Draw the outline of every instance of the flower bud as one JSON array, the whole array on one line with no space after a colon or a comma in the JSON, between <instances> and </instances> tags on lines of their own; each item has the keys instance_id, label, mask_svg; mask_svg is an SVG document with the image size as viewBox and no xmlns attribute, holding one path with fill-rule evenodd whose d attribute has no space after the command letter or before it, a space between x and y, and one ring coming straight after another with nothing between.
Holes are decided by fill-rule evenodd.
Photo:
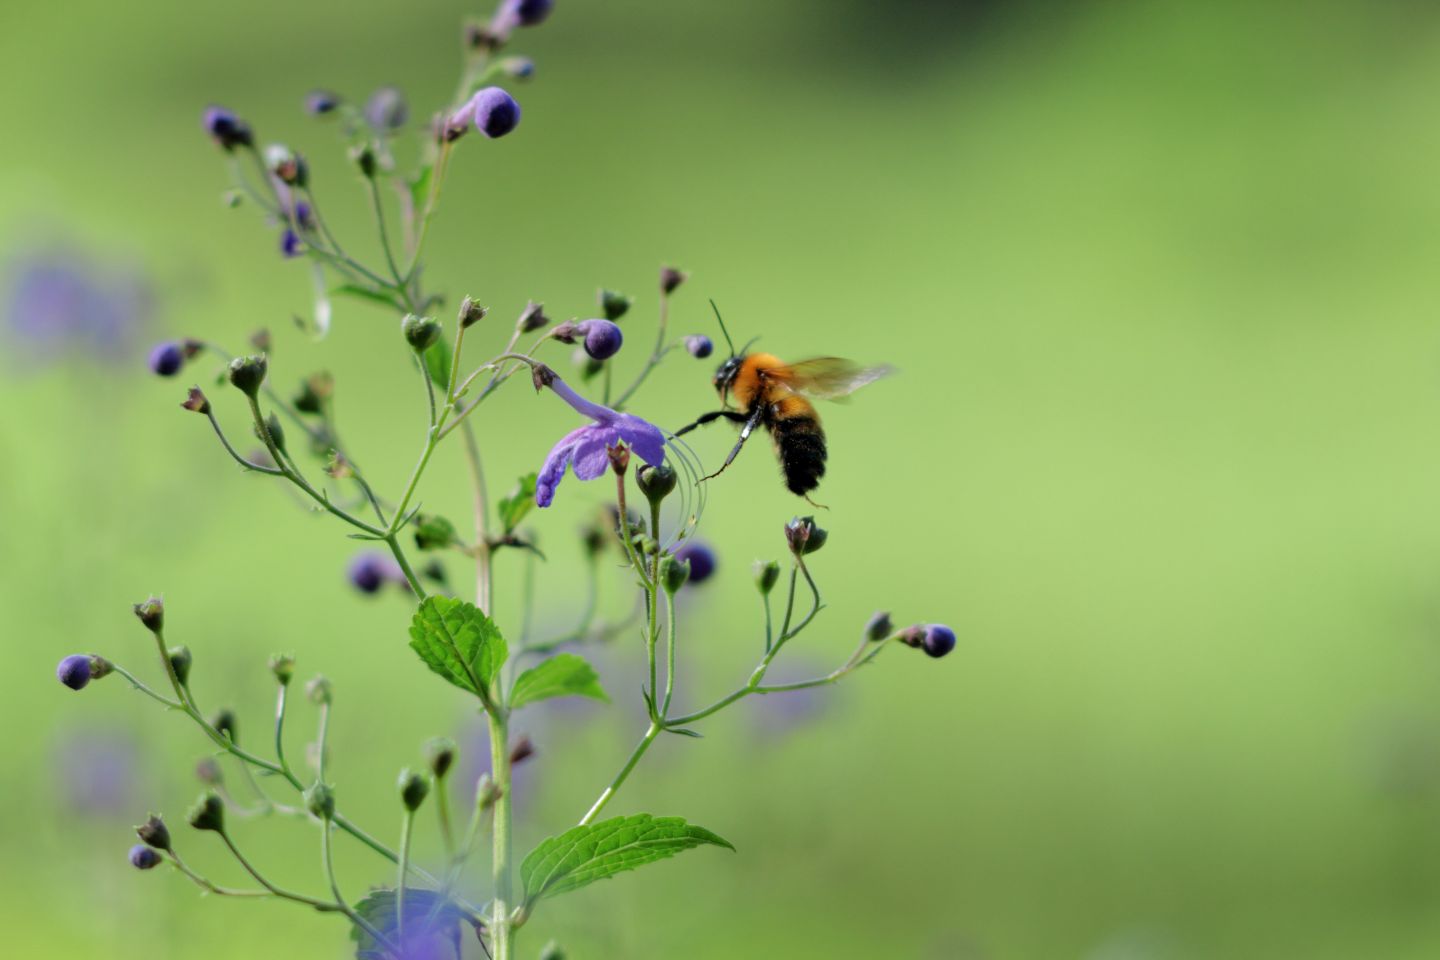
<instances>
[{"instance_id":1,"label":"flower bud","mask_svg":"<svg viewBox=\"0 0 1440 960\"><path fill-rule=\"evenodd\" d=\"M713 353L714 343L708 336L701 334L686 336L684 340L686 350L694 357L701 359L709 357Z\"/></svg>"},{"instance_id":2,"label":"flower bud","mask_svg":"<svg viewBox=\"0 0 1440 960\"><path fill-rule=\"evenodd\" d=\"M581 326L578 322L571 320L556 325L550 332L549 336L557 341L568 344L573 344L581 334Z\"/></svg>"},{"instance_id":3,"label":"flower bud","mask_svg":"<svg viewBox=\"0 0 1440 960\"><path fill-rule=\"evenodd\" d=\"M611 468L616 475L623 476L627 470L630 460L630 450L621 442L607 448L607 452Z\"/></svg>"},{"instance_id":4,"label":"flower bud","mask_svg":"<svg viewBox=\"0 0 1440 960\"><path fill-rule=\"evenodd\" d=\"M267 435L277 450L285 451L286 445L283 427L275 413L271 413L265 420L265 430L263 434L258 425L255 429L257 439L264 443Z\"/></svg>"},{"instance_id":5,"label":"flower bud","mask_svg":"<svg viewBox=\"0 0 1440 960\"><path fill-rule=\"evenodd\" d=\"M896 635L896 639L902 643L913 648L920 648L923 644L924 637L927 631L926 625L914 625L907 628Z\"/></svg>"},{"instance_id":6,"label":"flower bud","mask_svg":"<svg viewBox=\"0 0 1440 960\"><path fill-rule=\"evenodd\" d=\"M356 165L360 173L367 179L373 179L377 171L377 161L373 147L368 144L363 144L353 148L350 153L351 159Z\"/></svg>"},{"instance_id":7,"label":"flower bud","mask_svg":"<svg viewBox=\"0 0 1440 960\"><path fill-rule=\"evenodd\" d=\"M182 408L190 411L208 415L212 411L208 399L198 386L192 386L188 392L186 400L181 403Z\"/></svg>"},{"instance_id":8,"label":"flower bud","mask_svg":"<svg viewBox=\"0 0 1440 960\"><path fill-rule=\"evenodd\" d=\"M497 86L490 86L477 91L465 109L472 111L473 122L476 129L487 138L493 139L505 136L517 127L521 118L521 108L509 93Z\"/></svg>"},{"instance_id":9,"label":"flower bud","mask_svg":"<svg viewBox=\"0 0 1440 960\"><path fill-rule=\"evenodd\" d=\"M566 960L567 955L557 941L551 940L545 944L540 953L538 960Z\"/></svg>"},{"instance_id":10,"label":"flower bud","mask_svg":"<svg viewBox=\"0 0 1440 960\"><path fill-rule=\"evenodd\" d=\"M219 795L212 791L204 792L186 814L188 823L197 830L224 832L224 805Z\"/></svg>"},{"instance_id":11,"label":"flower bud","mask_svg":"<svg viewBox=\"0 0 1440 960\"><path fill-rule=\"evenodd\" d=\"M205 110L202 119L202 124L206 131L221 148L229 152L238 146L249 146L253 144L253 136L248 125L229 110L218 106L211 106Z\"/></svg>"},{"instance_id":12,"label":"flower bud","mask_svg":"<svg viewBox=\"0 0 1440 960\"><path fill-rule=\"evenodd\" d=\"M128 857L131 865L141 870L149 870L159 865L163 860L160 854L150 847L139 843L130 849Z\"/></svg>"},{"instance_id":13,"label":"flower bud","mask_svg":"<svg viewBox=\"0 0 1440 960\"><path fill-rule=\"evenodd\" d=\"M364 108L365 117L370 126L382 134L391 132L403 126L408 119L408 105L403 94L397 87L386 86L378 89L371 95Z\"/></svg>"},{"instance_id":14,"label":"flower bud","mask_svg":"<svg viewBox=\"0 0 1440 960\"><path fill-rule=\"evenodd\" d=\"M654 466L649 464L644 464L637 470L636 477L637 485L652 505L657 505L662 501L675 489L678 479L676 472L671 468L665 465Z\"/></svg>"},{"instance_id":15,"label":"flower bud","mask_svg":"<svg viewBox=\"0 0 1440 960\"><path fill-rule=\"evenodd\" d=\"M752 570L756 587L763 596L768 596L778 581L781 571L780 564L776 561L756 561L753 565Z\"/></svg>"},{"instance_id":16,"label":"flower bud","mask_svg":"<svg viewBox=\"0 0 1440 960\"><path fill-rule=\"evenodd\" d=\"M313 116L323 116L331 113L339 107L341 100L339 95L329 90L317 89L306 95L305 102L305 111Z\"/></svg>"},{"instance_id":17,"label":"flower bud","mask_svg":"<svg viewBox=\"0 0 1440 960\"><path fill-rule=\"evenodd\" d=\"M674 595L691 578L691 564L689 560L681 559L672 554L667 554L661 557L659 571L662 585L667 594Z\"/></svg>"},{"instance_id":18,"label":"flower bud","mask_svg":"<svg viewBox=\"0 0 1440 960\"><path fill-rule=\"evenodd\" d=\"M681 271L676 268L667 266L662 269L660 275L660 290L665 296L671 294L688 278L688 274Z\"/></svg>"},{"instance_id":19,"label":"flower bud","mask_svg":"<svg viewBox=\"0 0 1440 960\"><path fill-rule=\"evenodd\" d=\"M530 58L521 56L512 56L502 59L499 63L499 68L507 75L515 79L526 80L531 78L535 71L535 64Z\"/></svg>"},{"instance_id":20,"label":"flower bud","mask_svg":"<svg viewBox=\"0 0 1440 960\"><path fill-rule=\"evenodd\" d=\"M167 655L170 665L179 683L183 686L187 686L192 664L192 655L186 646L181 645L172 647L168 650Z\"/></svg>"},{"instance_id":21,"label":"flower bud","mask_svg":"<svg viewBox=\"0 0 1440 960\"><path fill-rule=\"evenodd\" d=\"M689 562L690 569L689 583L697 585L712 577L718 562L714 551L707 545L698 541L688 541L675 550L675 558Z\"/></svg>"},{"instance_id":22,"label":"flower bud","mask_svg":"<svg viewBox=\"0 0 1440 960\"><path fill-rule=\"evenodd\" d=\"M430 348L440 339L442 332L441 324L434 318L417 316L413 314L407 314L402 321L402 332L406 340L416 352L422 353Z\"/></svg>"},{"instance_id":23,"label":"flower bud","mask_svg":"<svg viewBox=\"0 0 1440 960\"><path fill-rule=\"evenodd\" d=\"M926 627L921 643L926 653L933 658L940 658L951 652L956 646L956 635L948 626L937 624L931 624Z\"/></svg>"},{"instance_id":24,"label":"flower bud","mask_svg":"<svg viewBox=\"0 0 1440 960\"><path fill-rule=\"evenodd\" d=\"M197 761L194 771L197 779L204 785L218 787L223 781L223 773L217 760L213 757L205 757Z\"/></svg>"},{"instance_id":25,"label":"flower bud","mask_svg":"<svg viewBox=\"0 0 1440 960\"><path fill-rule=\"evenodd\" d=\"M306 810L319 819L327 821L334 816L335 804L334 793L332 787L317 781L304 791L302 796Z\"/></svg>"},{"instance_id":26,"label":"flower bud","mask_svg":"<svg viewBox=\"0 0 1440 960\"><path fill-rule=\"evenodd\" d=\"M237 720L233 711L228 708L221 708L211 721L211 726L220 734L229 739L231 743L238 743L237 728Z\"/></svg>"},{"instance_id":27,"label":"flower bud","mask_svg":"<svg viewBox=\"0 0 1440 960\"><path fill-rule=\"evenodd\" d=\"M812 516L803 518L797 517L785 525L785 534L792 553L798 557L816 552L823 547L828 537L828 532L817 526Z\"/></svg>"},{"instance_id":28,"label":"flower bud","mask_svg":"<svg viewBox=\"0 0 1440 960\"><path fill-rule=\"evenodd\" d=\"M467 328L483 319L488 312L486 308L467 295L462 301L458 315L460 327Z\"/></svg>"},{"instance_id":29,"label":"flower bud","mask_svg":"<svg viewBox=\"0 0 1440 960\"><path fill-rule=\"evenodd\" d=\"M276 178L288 186L305 187L308 183L308 166L303 157L283 144L273 144L265 149L265 165Z\"/></svg>"},{"instance_id":30,"label":"flower bud","mask_svg":"<svg viewBox=\"0 0 1440 960\"><path fill-rule=\"evenodd\" d=\"M155 815L151 814L144 823L135 828L136 835L146 844L156 849L170 852L172 845L171 837L167 827L161 818Z\"/></svg>"},{"instance_id":31,"label":"flower bud","mask_svg":"<svg viewBox=\"0 0 1440 960\"><path fill-rule=\"evenodd\" d=\"M477 780L476 789L476 803L481 810L485 810L493 806L498 799L500 794L499 788L494 782L489 773L482 773Z\"/></svg>"},{"instance_id":32,"label":"flower bud","mask_svg":"<svg viewBox=\"0 0 1440 960\"><path fill-rule=\"evenodd\" d=\"M184 365L185 357L182 346L178 342L169 341L157 345L151 352L148 359L148 365L152 372L160 376L168 377L176 375Z\"/></svg>"},{"instance_id":33,"label":"flower bud","mask_svg":"<svg viewBox=\"0 0 1440 960\"><path fill-rule=\"evenodd\" d=\"M517 321L517 328L523 333L533 332L547 326L550 322L549 318L543 313L543 305L530 300Z\"/></svg>"},{"instance_id":34,"label":"flower bud","mask_svg":"<svg viewBox=\"0 0 1440 960\"><path fill-rule=\"evenodd\" d=\"M617 320L627 313L632 303L632 299L616 291L601 289L598 294L598 299L604 318L613 322Z\"/></svg>"},{"instance_id":35,"label":"flower bud","mask_svg":"<svg viewBox=\"0 0 1440 960\"><path fill-rule=\"evenodd\" d=\"M877 642L885 639L894 631L889 612L882 611L874 614L867 623L864 629L864 636L868 641Z\"/></svg>"},{"instance_id":36,"label":"flower bud","mask_svg":"<svg viewBox=\"0 0 1440 960\"><path fill-rule=\"evenodd\" d=\"M317 705L327 705L333 702L333 690L330 681L322 675L318 675L307 682L305 691L308 698Z\"/></svg>"},{"instance_id":37,"label":"flower bud","mask_svg":"<svg viewBox=\"0 0 1440 960\"><path fill-rule=\"evenodd\" d=\"M364 552L355 557L350 564L347 571L347 578L352 585L363 594L373 595L379 592L388 581L392 579L392 560L377 552Z\"/></svg>"},{"instance_id":38,"label":"flower bud","mask_svg":"<svg viewBox=\"0 0 1440 960\"><path fill-rule=\"evenodd\" d=\"M597 524L591 523L581 529L581 537L582 547L587 557L594 558L603 550L605 542L604 532Z\"/></svg>"},{"instance_id":39,"label":"flower bud","mask_svg":"<svg viewBox=\"0 0 1440 960\"><path fill-rule=\"evenodd\" d=\"M293 678L295 661L293 656L286 654L274 654L269 658L268 667L281 686L288 686Z\"/></svg>"},{"instance_id":40,"label":"flower bud","mask_svg":"<svg viewBox=\"0 0 1440 960\"><path fill-rule=\"evenodd\" d=\"M281 232L279 248L283 257L288 259L300 256L303 251L303 242L300 237L292 228L287 227Z\"/></svg>"},{"instance_id":41,"label":"flower bud","mask_svg":"<svg viewBox=\"0 0 1440 960\"><path fill-rule=\"evenodd\" d=\"M539 25L548 17L553 8L553 0L505 0L502 10L502 15L512 19L517 26L526 27Z\"/></svg>"},{"instance_id":42,"label":"flower bud","mask_svg":"<svg viewBox=\"0 0 1440 960\"><path fill-rule=\"evenodd\" d=\"M517 765L532 757L536 753L533 741L527 736L522 735L511 748L509 759L511 766Z\"/></svg>"},{"instance_id":43,"label":"flower bud","mask_svg":"<svg viewBox=\"0 0 1440 960\"><path fill-rule=\"evenodd\" d=\"M619 327L610 320L589 319L582 322L578 325L579 332L583 335L585 352L594 360L606 360L618 353L623 343L623 335Z\"/></svg>"},{"instance_id":44,"label":"flower bud","mask_svg":"<svg viewBox=\"0 0 1440 960\"><path fill-rule=\"evenodd\" d=\"M228 375L231 383L243 393L252 398L257 395L265 379L268 369L268 360L263 354L243 357L237 357L230 363Z\"/></svg>"},{"instance_id":45,"label":"flower bud","mask_svg":"<svg viewBox=\"0 0 1440 960\"><path fill-rule=\"evenodd\" d=\"M401 770L398 781L398 786L403 805L407 811L414 812L419 808L428 794L429 786L428 780L421 774L408 768Z\"/></svg>"},{"instance_id":46,"label":"flower bud","mask_svg":"<svg viewBox=\"0 0 1440 960\"><path fill-rule=\"evenodd\" d=\"M90 655L76 655L65 656L59 663L56 670L58 680L65 686L75 691L83 689L92 680L92 665Z\"/></svg>"},{"instance_id":47,"label":"flower bud","mask_svg":"<svg viewBox=\"0 0 1440 960\"><path fill-rule=\"evenodd\" d=\"M163 602L159 597L152 596L145 601L134 605L134 612L137 617L147 629L154 633L159 633L163 630L164 610Z\"/></svg>"},{"instance_id":48,"label":"flower bud","mask_svg":"<svg viewBox=\"0 0 1440 960\"><path fill-rule=\"evenodd\" d=\"M456 744L448 738L435 738L425 743L424 752L427 763L433 775L438 779L443 779L449 771L455 759Z\"/></svg>"}]
</instances>

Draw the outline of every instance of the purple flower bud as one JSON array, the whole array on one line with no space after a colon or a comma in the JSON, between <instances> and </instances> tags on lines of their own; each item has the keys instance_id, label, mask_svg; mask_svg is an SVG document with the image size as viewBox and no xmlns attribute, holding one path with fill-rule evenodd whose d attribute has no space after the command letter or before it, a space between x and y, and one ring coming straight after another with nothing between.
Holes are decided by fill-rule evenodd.
<instances>
[{"instance_id":1,"label":"purple flower bud","mask_svg":"<svg viewBox=\"0 0 1440 960\"><path fill-rule=\"evenodd\" d=\"M956 645L956 634L947 626L936 624L931 624L926 627L921 643L926 653L933 658L940 658L952 651Z\"/></svg>"},{"instance_id":2,"label":"purple flower bud","mask_svg":"<svg viewBox=\"0 0 1440 960\"><path fill-rule=\"evenodd\" d=\"M481 89L474 95L466 109L472 111L473 122L477 130L488 138L494 139L510 133L520 122L521 108L509 93L499 87L492 86Z\"/></svg>"},{"instance_id":3,"label":"purple flower bud","mask_svg":"<svg viewBox=\"0 0 1440 960\"><path fill-rule=\"evenodd\" d=\"M713 342L708 336L701 334L687 336L684 341L686 349L692 356L702 359L709 357L713 351Z\"/></svg>"},{"instance_id":4,"label":"purple flower bud","mask_svg":"<svg viewBox=\"0 0 1440 960\"><path fill-rule=\"evenodd\" d=\"M283 257L288 258L293 258L301 255L302 241L293 229L287 227L282 233L279 246Z\"/></svg>"},{"instance_id":5,"label":"purple flower bud","mask_svg":"<svg viewBox=\"0 0 1440 960\"><path fill-rule=\"evenodd\" d=\"M387 86L375 91L366 103L365 114L368 123L377 131L383 133L395 130L403 126L408 118L408 105L402 92L397 87Z\"/></svg>"},{"instance_id":6,"label":"purple flower bud","mask_svg":"<svg viewBox=\"0 0 1440 960\"><path fill-rule=\"evenodd\" d=\"M591 358L598 360L608 359L618 353L623 343L623 335L619 327L613 321L598 319L590 319L579 323L579 332L584 336L584 349Z\"/></svg>"},{"instance_id":7,"label":"purple flower bud","mask_svg":"<svg viewBox=\"0 0 1440 960\"><path fill-rule=\"evenodd\" d=\"M883 640L893 632L892 620L888 611L881 611L874 614L867 623L864 629L864 636L871 642Z\"/></svg>"},{"instance_id":8,"label":"purple flower bud","mask_svg":"<svg viewBox=\"0 0 1440 960\"><path fill-rule=\"evenodd\" d=\"M526 27L539 25L549 16L553 9L553 0L507 0L506 7L518 25Z\"/></svg>"},{"instance_id":9,"label":"purple flower bud","mask_svg":"<svg viewBox=\"0 0 1440 960\"><path fill-rule=\"evenodd\" d=\"M673 554L678 561L688 561L690 565L689 583L698 585L713 575L717 566L717 559L713 550L707 545L698 541L690 541L677 548Z\"/></svg>"},{"instance_id":10,"label":"purple flower bud","mask_svg":"<svg viewBox=\"0 0 1440 960\"><path fill-rule=\"evenodd\" d=\"M184 351L181 345L177 342L170 341L162 343L153 348L149 356L148 364L152 372L158 375L169 377L178 373L183 366L185 358Z\"/></svg>"},{"instance_id":11,"label":"purple flower bud","mask_svg":"<svg viewBox=\"0 0 1440 960\"><path fill-rule=\"evenodd\" d=\"M365 594L372 595L380 591L386 582L395 580L397 572L393 561L381 554L374 552L367 552L359 555L352 560L347 572L347 578L356 589Z\"/></svg>"},{"instance_id":12,"label":"purple flower bud","mask_svg":"<svg viewBox=\"0 0 1440 960\"><path fill-rule=\"evenodd\" d=\"M528 79L533 76L535 69L534 63L530 58L521 56L514 56L501 59L499 66L507 75L517 79Z\"/></svg>"},{"instance_id":13,"label":"purple flower bud","mask_svg":"<svg viewBox=\"0 0 1440 960\"><path fill-rule=\"evenodd\" d=\"M316 116L326 115L337 109L341 101L339 95L327 90L320 89L310 92L305 99L305 109L307 113Z\"/></svg>"},{"instance_id":14,"label":"purple flower bud","mask_svg":"<svg viewBox=\"0 0 1440 960\"><path fill-rule=\"evenodd\" d=\"M660 276L660 288L663 294L668 295L672 293L686 280L688 275L675 267L666 266L662 268Z\"/></svg>"},{"instance_id":15,"label":"purple flower bud","mask_svg":"<svg viewBox=\"0 0 1440 960\"><path fill-rule=\"evenodd\" d=\"M137 844L129 850L129 862L139 870L149 870L159 865L163 859L160 854L149 846L142 844Z\"/></svg>"},{"instance_id":16,"label":"purple flower bud","mask_svg":"<svg viewBox=\"0 0 1440 960\"><path fill-rule=\"evenodd\" d=\"M232 112L220 106L211 106L204 111L202 123L205 129L218 145L226 151L231 151L237 146L249 146L253 144L253 136L249 127Z\"/></svg>"},{"instance_id":17,"label":"purple flower bud","mask_svg":"<svg viewBox=\"0 0 1440 960\"><path fill-rule=\"evenodd\" d=\"M61 660L57 667L57 677L62 684L73 690L78 691L84 688L92 679L91 658L87 655L70 655Z\"/></svg>"}]
</instances>

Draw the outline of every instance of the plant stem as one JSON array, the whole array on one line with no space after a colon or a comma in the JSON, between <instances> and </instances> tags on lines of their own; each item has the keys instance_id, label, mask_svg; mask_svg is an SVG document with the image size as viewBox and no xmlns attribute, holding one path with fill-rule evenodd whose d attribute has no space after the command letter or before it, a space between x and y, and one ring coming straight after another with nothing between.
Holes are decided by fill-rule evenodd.
<instances>
[{"instance_id":1,"label":"plant stem","mask_svg":"<svg viewBox=\"0 0 1440 960\"><path fill-rule=\"evenodd\" d=\"M405 921L405 899L408 882L408 870L412 831L415 812L407 808L403 816L399 856L396 895L396 921L397 937L402 945L405 943L404 929Z\"/></svg>"},{"instance_id":2,"label":"plant stem","mask_svg":"<svg viewBox=\"0 0 1440 960\"><path fill-rule=\"evenodd\" d=\"M493 869L494 899L491 929L492 933L493 960L513 960L514 929L509 914L514 905L511 861L511 785L507 719L500 708L488 711L491 746L492 772L497 790L497 797L494 808L493 851Z\"/></svg>"},{"instance_id":3,"label":"plant stem","mask_svg":"<svg viewBox=\"0 0 1440 960\"><path fill-rule=\"evenodd\" d=\"M635 748L626 763L579 822L581 826L591 823L618 791L648 749L664 728L659 722L652 722L640 742Z\"/></svg>"}]
</instances>

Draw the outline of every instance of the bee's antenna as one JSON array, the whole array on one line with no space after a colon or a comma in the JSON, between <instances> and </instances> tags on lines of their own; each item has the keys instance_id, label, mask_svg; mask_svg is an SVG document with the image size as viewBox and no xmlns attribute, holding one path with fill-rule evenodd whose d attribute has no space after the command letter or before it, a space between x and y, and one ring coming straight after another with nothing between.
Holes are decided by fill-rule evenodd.
<instances>
[{"instance_id":1,"label":"bee's antenna","mask_svg":"<svg viewBox=\"0 0 1440 960\"><path fill-rule=\"evenodd\" d=\"M733 342L724 323L714 299L710 299L710 304L714 312L723 334L730 349L730 354L732 358L737 356Z\"/></svg>"},{"instance_id":2,"label":"bee's antenna","mask_svg":"<svg viewBox=\"0 0 1440 960\"><path fill-rule=\"evenodd\" d=\"M740 353L743 355L748 352L749 348L761 338L757 336L750 339L741 349Z\"/></svg>"}]
</instances>

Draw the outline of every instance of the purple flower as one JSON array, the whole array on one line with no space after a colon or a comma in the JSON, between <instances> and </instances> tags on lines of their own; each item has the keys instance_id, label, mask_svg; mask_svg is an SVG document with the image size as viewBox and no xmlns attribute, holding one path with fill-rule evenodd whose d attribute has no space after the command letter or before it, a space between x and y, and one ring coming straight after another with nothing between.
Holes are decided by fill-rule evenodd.
<instances>
[{"instance_id":1,"label":"purple flower","mask_svg":"<svg viewBox=\"0 0 1440 960\"><path fill-rule=\"evenodd\" d=\"M492 86L479 90L463 110L469 111L476 129L488 138L497 138L506 135L518 126L521 116L520 107L510 94L499 87Z\"/></svg>"},{"instance_id":2,"label":"purple flower","mask_svg":"<svg viewBox=\"0 0 1440 960\"><path fill-rule=\"evenodd\" d=\"M713 342L708 336L701 334L687 336L684 341L686 349L693 357L703 359L709 357L713 351Z\"/></svg>"},{"instance_id":3,"label":"purple flower","mask_svg":"<svg viewBox=\"0 0 1440 960\"><path fill-rule=\"evenodd\" d=\"M541 23L549 16L553 9L553 0L507 0L505 7L518 25L526 27L535 26Z\"/></svg>"},{"instance_id":4,"label":"purple flower","mask_svg":"<svg viewBox=\"0 0 1440 960\"><path fill-rule=\"evenodd\" d=\"M293 229L286 227L282 233L280 243L280 250L284 258L293 258L300 255L302 251L302 241Z\"/></svg>"},{"instance_id":5,"label":"purple flower","mask_svg":"<svg viewBox=\"0 0 1440 960\"><path fill-rule=\"evenodd\" d=\"M589 319L578 324L578 331L583 337L585 351L593 360L606 360L618 353L623 343L623 335L618 325L609 320Z\"/></svg>"},{"instance_id":6,"label":"purple flower","mask_svg":"<svg viewBox=\"0 0 1440 960\"><path fill-rule=\"evenodd\" d=\"M160 376L170 377L179 372L185 361L183 346L177 342L169 341L158 345L150 352L148 363L152 372Z\"/></svg>"},{"instance_id":7,"label":"purple flower","mask_svg":"<svg viewBox=\"0 0 1440 960\"><path fill-rule=\"evenodd\" d=\"M228 109L217 106L210 106L203 112L202 125L216 143L226 151L231 151L237 146L249 146L253 144L253 136L248 125Z\"/></svg>"},{"instance_id":8,"label":"purple flower","mask_svg":"<svg viewBox=\"0 0 1440 960\"><path fill-rule=\"evenodd\" d=\"M536 505L547 508L553 501L555 490L569 465L579 480L593 480L603 475L609 465L608 448L625 441L643 460L656 467L664 463L666 439L661 429L638 417L618 412L586 400L575 392L548 368L540 368L538 378L577 411L594 421L567 434L552 448L539 473L536 488Z\"/></svg>"},{"instance_id":9,"label":"purple flower","mask_svg":"<svg viewBox=\"0 0 1440 960\"><path fill-rule=\"evenodd\" d=\"M921 641L923 648L928 655L934 658L940 658L951 652L955 647L957 642L955 633L947 626L936 624L927 625Z\"/></svg>"},{"instance_id":10,"label":"purple flower","mask_svg":"<svg viewBox=\"0 0 1440 960\"><path fill-rule=\"evenodd\" d=\"M162 862L162 856L155 850L145 844L137 844L129 850L129 861L136 868L142 870L151 870Z\"/></svg>"},{"instance_id":11,"label":"purple flower","mask_svg":"<svg viewBox=\"0 0 1440 960\"><path fill-rule=\"evenodd\" d=\"M396 130L404 125L408 118L408 105L402 92L397 87L387 86L375 91L365 105L365 115L368 122L376 131L384 133Z\"/></svg>"},{"instance_id":12,"label":"purple flower","mask_svg":"<svg viewBox=\"0 0 1440 960\"><path fill-rule=\"evenodd\" d=\"M70 655L61 660L56 669L57 677L62 684L73 690L78 691L87 686L91 679L91 658L87 655Z\"/></svg>"},{"instance_id":13,"label":"purple flower","mask_svg":"<svg viewBox=\"0 0 1440 960\"><path fill-rule=\"evenodd\" d=\"M34 360L87 350L107 359L129 353L153 314L154 298L145 277L131 268L107 266L79 253L62 248L28 253L6 265L4 319L15 342L10 352L31 368Z\"/></svg>"},{"instance_id":14,"label":"purple flower","mask_svg":"<svg viewBox=\"0 0 1440 960\"><path fill-rule=\"evenodd\" d=\"M313 116L319 116L331 113L339 106L341 99L338 94L327 90L320 89L310 92L305 99L305 111Z\"/></svg>"},{"instance_id":15,"label":"purple flower","mask_svg":"<svg viewBox=\"0 0 1440 960\"><path fill-rule=\"evenodd\" d=\"M675 558L680 561L690 561L690 574L687 583L698 584L712 576L717 566L717 559L713 550L701 541L688 541L674 551Z\"/></svg>"},{"instance_id":16,"label":"purple flower","mask_svg":"<svg viewBox=\"0 0 1440 960\"><path fill-rule=\"evenodd\" d=\"M377 552L366 552L354 557L347 570L347 579L356 589L365 594L372 595L378 593L387 582L404 582L403 573L393 559Z\"/></svg>"}]
</instances>

